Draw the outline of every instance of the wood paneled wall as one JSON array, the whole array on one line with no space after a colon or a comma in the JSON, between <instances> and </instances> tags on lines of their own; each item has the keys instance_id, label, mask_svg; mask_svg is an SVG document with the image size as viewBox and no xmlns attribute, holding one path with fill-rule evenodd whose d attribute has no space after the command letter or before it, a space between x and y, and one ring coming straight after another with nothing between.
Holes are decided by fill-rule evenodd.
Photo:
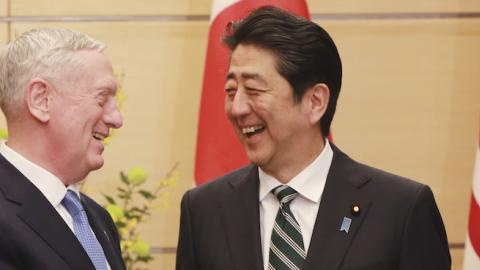
<instances>
[{"instance_id":1,"label":"wood paneled wall","mask_svg":"<svg viewBox=\"0 0 480 270\"><path fill-rule=\"evenodd\" d=\"M458 12L470 12L479 11L480 7L477 0L447 0L443 1L427 0L415 0L393 1L371 0L358 1L354 0L332 1L311 0L307 2L312 13L384 13L404 13L402 12L412 13L431 12L435 13Z\"/></svg>"},{"instance_id":2,"label":"wood paneled wall","mask_svg":"<svg viewBox=\"0 0 480 270\"><path fill-rule=\"evenodd\" d=\"M467 19L455 17L448 19L417 18L418 13L454 14L461 12L480 12L480 1L436 1L432 0L387 2L377 0L349 1L309 1L311 14L334 14L324 19L321 15L316 21L330 32L337 44L344 64L344 81L333 128L335 142L355 159L425 183L432 187L447 227L450 243L463 243L465 237L475 146L478 136L480 112L480 75L480 17ZM193 170L198 112L209 23L207 19L172 21L163 15L209 15L211 0L125 1L102 1L84 0L80 6L77 1L25 0L0 0L0 17L6 18L8 3L11 23L0 23L0 42L4 43L28 29L42 27L59 27L76 29L90 34L108 45L106 52L118 73L125 74L122 83L127 98L123 106L124 127L116 133L105 153L105 167L89 175L84 189L102 203L102 193L110 194L118 181L118 172L134 166L144 166L152 180L160 179L174 163L179 162L181 180L171 190L169 208L157 210L150 223L142 227L142 233L154 247L175 247L178 235L179 203L182 194L194 185ZM158 253L151 269L174 269L174 253ZM98 21L78 22L59 22L62 16L97 16ZM461 269L463 249L453 249L454 269ZM104 18L122 15L134 16L130 21L101 22ZM157 17L148 21L134 21L136 15L152 15ZM383 14L384 19L376 19L371 13ZM55 22L40 22L45 15ZM18 16L35 16L22 22ZM342 17L337 14L350 14L354 17ZM406 12L406 17L394 16Z\"/></svg>"},{"instance_id":3,"label":"wood paneled wall","mask_svg":"<svg viewBox=\"0 0 480 270\"><path fill-rule=\"evenodd\" d=\"M5 43L7 39L7 28L5 24L0 23L0 40L1 44L5 44Z\"/></svg>"},{"instance_id":4,"label":"wood paneled wall","mask_svg":"<svg viewBox=\"0 0 480 270\"><path fill-rule=\"evenodd\" d=\"M161 14L168 15L205 15L210 13L211 4L211 0L165 0L161 1L149 0L134 1L122 0L104 0L100 2L93 0L84 0L80 5L77 1L69 0L55 2L55 6L53 9L51 0L1 0L4 1L11 1L11 8L12 14L19 16L84 15L157 15ZM428 0L413 0L395 1L367 0L359 2L355 0L335 1L327 1L311 0L307 2L311 13L388 13L411 12L415 13L422 12L476 12L480 11L478 1L474 0L446 0L442 1Z\"/></svg>"}]
</instances>

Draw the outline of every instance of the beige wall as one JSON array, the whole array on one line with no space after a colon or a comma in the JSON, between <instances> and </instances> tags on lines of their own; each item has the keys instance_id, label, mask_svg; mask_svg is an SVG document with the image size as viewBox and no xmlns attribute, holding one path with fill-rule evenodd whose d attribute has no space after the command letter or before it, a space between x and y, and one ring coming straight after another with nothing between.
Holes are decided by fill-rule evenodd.
<instances>
[{"instance_id":1,"label":"beige wall","mask_svg":"<svg viewBox=\"0 0 480 270\"><path fill-rule=\"evenodd\" d=\"M480 7L478 1L474 0L446 0L442 1L430 0L414 0L392 1L372 0L356 1L358 0L329 1L311 0L307 2L311 13L376 13L421 12L470 12L479 11Z\"/></svg>"},{"instance_id":2,"label":"beige wall","mask_svg":"<svg viewBox=\"0 0 480 270\"><path fill-rule=\"evenodd\" d=\"M342 20L337 17L317 21L329 31L338 45L344 66L344 82L333 127L335 142L355 159L420 181L432 187L446 224L450 242L463 243L465 235L474 152L478 133L480 110L480 92L476 86L480 84L478 73L480 67L480 19L408 19L374 20L364 14L357 20ZM154 247L175 247L178 234L179 201L184 191L193 186L193 168L197 117L209 21L156 21L147 22L74 22L70 23L48 22L15 22L11 24L11 37L35 27L65 27L83 31L107 43L109 47L106 52L118 73L124 73L123 84L127 98L123 108L125 125L115 136L105 153L106 164L102 169L89 175L85 190L103 203L102 193L110 193L118 180L118 172L137 165L145 167L152 179L159 179L176 162L180 163L181 178L176 187L171 188L170 208L156 211L151 223L143 227L143 233ZM74 0L54 2L55 9L50 8L53 2L45 0L11 0L11 16L134 15L209 15L210 1L177 0L161 1L99 1L87 0L80 5ZM309 1L311 13L330 13L451 12L480 11L480 1L399 1L391 3L370 0L359 4L355 1ZM151 269L173 269L174 254L158 254ZM464 250L456 249L451 251L454 258L454 269L460 269ZM7 24L0 22L0 42L5 43ZM0 0L0 17L5 15L6 0Z\"/></svg>"},{"instance_id":3,"label":"beige wall","mask_svg":"<svg viewBox=\"0 0 480 270\"><path fill-rule=\"evenodd\" d=\"M6 0L0 0L0 16L6 16L7 7L6 6Z\"/></svg>"},{"instance_id":4,"label":"beige wall","mask_svg":"<svg viewBox=\"0 0 480 270\"><path fill-rule=\"evenodd\" d=\"M6 33L7 28L5 24L1 23L0 24L0 44L2 44L6 43L7 39L7 31Z\"/></svg>"},{"instance_id":5,"label":"beige wall","mask_svg":"<svg viewBox=\"0 0 480 270\"><path fill-rule=\"evenodd\" d=\"M102 0L101 2L94 0L83 0L80 5L79 2L74 0L59 1L55 1L55 8L51 8L52 0L11 0L12 14L31 16L60 15L152 15L191 15L198 14L207 15L210 11L211 1L207 0L161 0L163 1L153 0L131 1L127 0Z\"/></svg>"},{"instance_id":6,"label":"beige wall","mask_svg":"<svg viewBox=\"0 0 480 270\"><path fill-rule=\"evenodd\" d=\"M12 14L26 16L65 15L148 15L156 14L179 15L205 15L210 13L211 1L207 0L165 0L161 1L151 0L134 1L122 0L104 0L100 2L93 0L84 0L80 6L77 1L72 0L60 1L55 2L55 8L51 7L52 3L51 0L11 0L11 6ZM354 0L336 1L327 1L311 0L307 2L311 13L369 13L412 12L471 12L480 11L478 1L474 0L446 0L442 1L430 0L415 0L393 1L372 0L358 1Z\"/></svg>"}]
</instances>

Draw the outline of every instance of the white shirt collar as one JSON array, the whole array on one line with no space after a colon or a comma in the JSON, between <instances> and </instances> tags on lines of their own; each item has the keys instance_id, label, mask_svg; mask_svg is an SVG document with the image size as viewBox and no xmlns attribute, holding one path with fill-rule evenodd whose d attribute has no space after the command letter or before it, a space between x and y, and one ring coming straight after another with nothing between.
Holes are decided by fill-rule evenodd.
<instances>
[{"instance_id":1,"label":"white shirt collar","mask_svg":"<svg viewBox=\"0 0 480 270\"><path fill-rule=\"evenodd\" d=\"M67 188L60 179L48 171L25 158L8 146L3 141L0 145L0 154L23 174L27 179L33 183L54 207L58 206L63 199L68 189L72 190L79 195L79 191L77 185L71 185Z\"/></svg>"},{"instance_id":2,"label":"white shirt collar","mask_svg":"<svg viewBox=\"0 0 480 270\"><path fill-rule=\"evenodd\" d=\"M297 191L302 196L313 202L319 203L324 189L328 173L333 157L333 151L327 139L324 148L314 161L288 182L288 185ZM267 174L259 167L259 177L260 181L259 186L259 201L262 201L272 189L283 184L272 176Z\"/></svg>"}]
</instances>

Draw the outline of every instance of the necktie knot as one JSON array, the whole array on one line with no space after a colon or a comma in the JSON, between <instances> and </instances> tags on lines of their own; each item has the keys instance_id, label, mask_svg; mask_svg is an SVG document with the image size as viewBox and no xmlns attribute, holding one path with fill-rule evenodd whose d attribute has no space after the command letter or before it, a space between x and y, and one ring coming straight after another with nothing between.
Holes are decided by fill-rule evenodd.
<instances>
[{"instance_id":1,"label":"necktie knot","mask_svg":"<svg viewBox=\"0 0 480 270\"><path fill-rule=\"evenodd\" d=\"M282 206L286 205L288 206L293 199L298 195L297 191L287 185L280 185L272 190L272 193L275 195Z\"/></svg>"},{"instance_id":2,"label":"necktie knot","mask_svg":"<svg viewBox=\"0 0 480 270\"><path fill-rule=\"evenodd\" d=\"M73 217L75 217L79 212L84 210L82 205L78 196L75 192L71 190L67 190L67 192L63 200L62 199L62 204L72 216Z\"/></svg>"}]
</instances>

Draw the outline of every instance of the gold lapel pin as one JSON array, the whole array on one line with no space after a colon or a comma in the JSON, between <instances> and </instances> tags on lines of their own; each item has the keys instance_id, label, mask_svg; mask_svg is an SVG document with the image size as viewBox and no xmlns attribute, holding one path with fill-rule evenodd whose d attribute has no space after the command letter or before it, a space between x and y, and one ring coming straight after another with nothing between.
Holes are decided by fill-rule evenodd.
<instances>
[{"instance_id":1,"label":"gold lapel pin","mask_svg":"<svg viewBox=\"0 0 480 270\"><path fill-rule=\"evenodd\" d=\"M360 207L357 205L353 205L351 209L351 211L352 215L357 216L359 215L361 210L360 211Z\"/></svg>"}]
</instances>

